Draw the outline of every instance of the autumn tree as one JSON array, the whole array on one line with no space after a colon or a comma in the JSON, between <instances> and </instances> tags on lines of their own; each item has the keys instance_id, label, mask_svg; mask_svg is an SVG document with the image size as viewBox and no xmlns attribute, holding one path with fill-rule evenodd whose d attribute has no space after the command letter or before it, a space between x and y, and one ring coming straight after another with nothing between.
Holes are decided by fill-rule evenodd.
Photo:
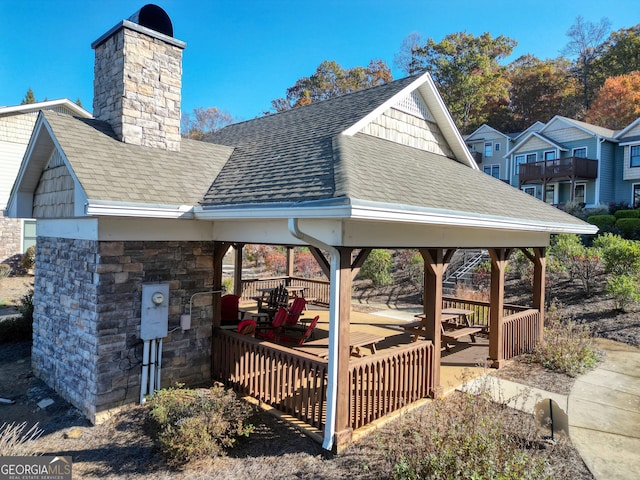
<instances>
[{"instance_id":1,"label":"autumn tree","mask_svg":"<svg viewBox=\"0 0 640 480\"><path fill-rule=\"evenodd\" d=\"M569 38L569 42L563 50L564 54L575 58L575 72L582 86L583 106L588 109L595 90L594 83L592 63L598 57L599 49L610 29L611 23L607 18L602 18L599 23L588 22L581 16L577 16L574 23L566 33Z\"/></svg>"},{"instance_id":2,"label":"autumn tree","mask_svg":"<svg viewBox=\"0 0 640 480\"><path fill-rule=\"evenodd\" d=\"M235 121L234 117L229 112L221 110L216 107L205 108L200 107L194 109L192 114L184 112L181 119L181 129L183 137L201 140L208 134L214 132Z\"/></svg>"},{"instance_id":3,"label":"autumn tree","mask_svg":"<svg viewBox=\"0 0 640 480\"><path fill-rule=\"evenodd\" d=\"M512 114L513 123L511 131L523 130L537 121L546 122L556 114L574 118L581 118L583 114L581 106L580 84L572 75L570 62L564 58L542 60L532 55L524 55L512 62L508 68L510 107Z\"/></svg>"},{"instance_id":4,"label":"autumn tree","mask_svg":"<svg viewBox=\"0 0 640 480\"><path fill-rule=\"evenodd\" d=\"M313 102L324 100L389 82L393 79L391 70L383 60L372 60L366 68L360 66L344 70L336 61L323 61L311 76L301 78L291 87L287 89L285 98L279 98L272 101L272 108L277 112L284 111L309 104Z\"/></svg>"},{"instance_id":5,"label":"autumn tree","mask_svg":"<svg viewBox=\"0 0 640 480\"><path fill-rule=\"evenodd\" d=\"M477 37L466 32L459 32L447 35L439 43L430 38L421 46L409 41L402 48L411 48L410 52L401 53L399 57L405 57L405 65L409 66L409 74L425 71L429 72L437 85L458 127L464 132L470 131L487 121L492 112L488 109L498 109L508 105L508 84L505 74L505 68L498 62L509 55L517 44L515 40L502 35L494 38L487 32Z\"/></svg>"},{"instance_id":6,"label":"autumn tree","mask_svg":"<svg viewBox=\"0 0 640 480\"><path fill-rule=\"evenodd\" d=\"M597 96L588 112L586 118L588 122L615 130L623 128L632 122L640 116L640 71L636 71L629 74L612 77L608 78L600 89Z\"/></svg>"}]
</instances>

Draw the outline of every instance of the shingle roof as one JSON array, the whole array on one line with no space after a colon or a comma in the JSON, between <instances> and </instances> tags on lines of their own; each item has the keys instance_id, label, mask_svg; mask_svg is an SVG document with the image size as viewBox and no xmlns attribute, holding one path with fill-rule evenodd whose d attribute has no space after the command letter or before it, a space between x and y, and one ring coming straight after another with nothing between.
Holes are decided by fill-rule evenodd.
<instances>
[{"instance_id":1,"label":"shingle roof","mask_svg":"<svg viewBox=\"0 0 640 480\"><path fill-rule=\"evenodd\" d=\"M533 222L542 222L583 225L582 221L482 172L470 168L444 156L405 146L363 134L358 134L353 137L338 135L335 140L340 159L339 176L346 179L341 193L353 199L382 202L398 206L473 215L525 220Z\"/></svg>"},{"instance_id":2,"label":"shingle roof","mask_svg":"<svg viewBox=\"0 0 640 480\"><path fill-rule=\"evenodd\" d=\"M45 118L89 199L105 201L168 205L194 205L198 203L232 152L233 148L187 139L182 139L180 152L172 152L159 149L126 144L118 140L108 124L99 120L77 118L50 112L42 112Z\"/></svg>"},{"instance_id":3,"label":"shingle roof","mask_svg":"<svg viewBox=\"0 0 640 480\"><path fill-rule=\"evenodd\" d=\"M418 77L409 77L387 84L283 112L228 126L210 136L207 141L236 147L229 161L212 184L202 203L206 206L229 204L282 201L294 201L328 199L336 196L334 177L333 136L351 126L412 82Z\"/></svg>"}]
</instances>

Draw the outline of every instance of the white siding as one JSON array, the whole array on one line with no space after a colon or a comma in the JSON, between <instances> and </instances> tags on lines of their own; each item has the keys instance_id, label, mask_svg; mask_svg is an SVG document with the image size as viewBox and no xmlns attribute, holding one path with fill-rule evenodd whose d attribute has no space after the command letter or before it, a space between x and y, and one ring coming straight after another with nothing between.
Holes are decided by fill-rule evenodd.
<instances>
[{"instance_id":1,"label":"white siding","mask_svg":"<svg viewBox=\"0 0 640 480\"><path fill-rule=\"evenodd\" d=\"M628 145L624 147L623 174L623 180L636 180L640 179L640 167L636 167L632 168L630 166L630 146Z\"/></svg>"}]
</instances>

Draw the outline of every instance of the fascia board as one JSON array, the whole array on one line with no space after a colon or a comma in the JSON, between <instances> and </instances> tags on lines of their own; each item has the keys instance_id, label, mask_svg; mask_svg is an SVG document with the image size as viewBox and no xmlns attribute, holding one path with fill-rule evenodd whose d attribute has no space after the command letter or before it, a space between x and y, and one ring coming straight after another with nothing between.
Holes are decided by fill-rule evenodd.
<instances>
[{"instance_id":1,"label":"fascia board","mask_svg":"<svg viewBox=\"0 0 640 480\"><path fill-rule=\"evenodd\" d=\"M193 206L185 205L151 205L102 201L89 199L86 203L85 210L85 214L91 216L105 216L128 217L153 218L193 218Z\"/></svg>"},{"instance_id":2,"label":"fascia board","mask_svg":"<svg viewBox=\"0 0 640 480\"><path fill-rule=\"evenodd\" d=\"M471 213L430 209L422 209L400 208L384 204L377 204L370 202L359 202L355 199L351 205L345 205L330 207L293 207L255 206L251 208L224 208L203 210L198 206L194 211L195 219L208 220L223 220L279 219L280 218L361 220L455 226L511 230L536 231L556 233L568 233L591 234L597 233L597 227L587 224L579 225L556 223L548 223L502 217L481 215L475 215Z\"/></svg>"}]
</instances>

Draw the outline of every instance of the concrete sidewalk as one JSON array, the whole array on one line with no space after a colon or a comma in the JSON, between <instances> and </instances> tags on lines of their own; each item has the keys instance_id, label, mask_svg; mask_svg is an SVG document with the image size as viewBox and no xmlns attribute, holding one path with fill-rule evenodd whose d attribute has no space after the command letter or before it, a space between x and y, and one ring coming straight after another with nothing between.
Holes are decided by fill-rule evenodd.
<instances>
[{"instance_id":1,"label":"concrete sidewalk","mask_svg":"<svg viewBox=\"0 0 640 480\"><path fill-rule=\"evenodd\" d=\"M597 339L597 347L606 352L605 361L594 370L578 378L568 396L534 388L492 376L479 378L465 385L464 390L487 389L495 400L531 414L539 413L540 405L547 405L548 398L554 400L561 409L568 414L568 429L571 440L595 478L599 480L638 479L640 474L640 348L607 340ZM563 415L554 416L554 420ZM560 425L564 419L559 418Z\"/></svg>"}]
</instances>

